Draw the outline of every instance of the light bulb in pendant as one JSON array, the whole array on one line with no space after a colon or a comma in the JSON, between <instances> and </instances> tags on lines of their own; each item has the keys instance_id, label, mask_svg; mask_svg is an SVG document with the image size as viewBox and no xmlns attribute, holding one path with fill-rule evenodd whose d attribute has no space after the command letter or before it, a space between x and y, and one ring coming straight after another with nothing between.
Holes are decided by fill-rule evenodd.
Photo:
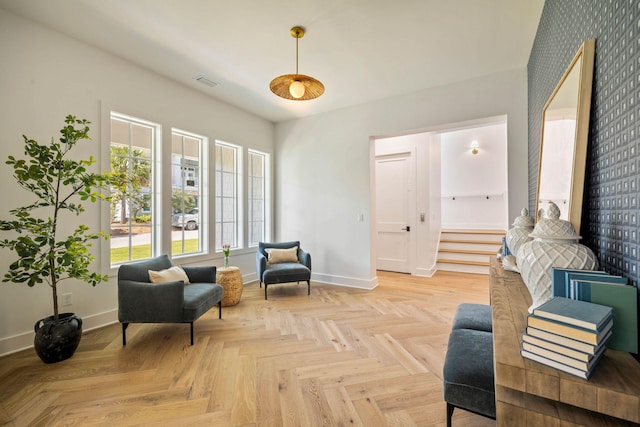
<instances>
[{"instance_id":1,"label":"light bulb in pendant","mask_svg":"<svg viewBox=\"0 0 640 427\"><path fill-rule=\"evenodd\" d=\"M304 84L300 81L299 80L295 80L290 84L289 89L290 95L297 99L303 97L305 93L305 88Z\"/></svg>"}]
</instances>

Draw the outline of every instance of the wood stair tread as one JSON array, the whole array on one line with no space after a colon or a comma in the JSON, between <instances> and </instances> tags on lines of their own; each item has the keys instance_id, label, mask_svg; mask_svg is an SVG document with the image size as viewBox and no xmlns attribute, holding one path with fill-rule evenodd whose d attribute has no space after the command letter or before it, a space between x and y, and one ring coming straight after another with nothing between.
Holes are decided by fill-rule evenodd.
<instances>
[{"instance_id":1,"label":"wood stair tread","mask_svg":"<svg viewBox=\"0 0 640 427\"><path fill-rule=\"evenodd\" d=\"M480 234L495 235L499 235L504 236L507 232L504 230L494 230L472 229L447 229L445 230L441 230L442 234L448 233L463 234Z\"/></svg>"},{"instance_id":2,"label":"wood stair tread","mask_svg":"<svg viewBox=\"0 0 640 427\"><path fill-rule=\"evenodd\" d=\"M500 241L483 241L479 240L457 239L441 239L440 242L443 243L462 243L479 244L496 245L500 245L503 243Z\"/></svg>"},{"instance_id":3,"label":"wood stair tread","mask_svg":"<svg viewBox=\"0 0 640 427\"><path fill-rule=\"evenodd\" d=\"M458 260L438 259L437 262L443 264L449 264L470 265L486 267L489 267L489 262L474 261Z\"/></svg>"},{"instance_id":4,"label":"wood stair tread","mask_svg":"<svg viewBox=\"0 0 640 427\"><path fill-rule=\"evenodd\" d=\"M495 255L495 253L491 251L470 250L460 249L452 249L440 248L438 252L449 253L467 254L474 255Z\"/></svg>"}]
</instances>

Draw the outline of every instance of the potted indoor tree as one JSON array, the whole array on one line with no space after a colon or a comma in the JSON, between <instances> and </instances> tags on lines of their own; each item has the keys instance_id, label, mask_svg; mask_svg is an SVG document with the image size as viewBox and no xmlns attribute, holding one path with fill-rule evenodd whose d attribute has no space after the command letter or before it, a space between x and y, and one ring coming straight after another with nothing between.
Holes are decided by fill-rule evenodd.
<instances>
[{"instance_id":1,"label":"potted indoor tree","mask_svg":"<svg viewBox=\"0 0 640 427\"><path fill-rule=\"evenodd\" d=\"M63 223L63 214L79 216L84 210L82 202L93 202L110 197L102 192L110 187L122 190L126 187L125 175L110 173L93 173L88 170L96 161L92 156L86 160L71 160L68 155L78 142L89 139L89 121L70 115L65 118L66 125L61 129L59 142L52 139L50 144L41 144L23 135L25 160L9 156L6 163L13 167L13 175L22 188L36 196L33 202L9 211L15 218L11 220L0 220L0 230L13 232L14 236L0 240L0 247L8 248L19 258L10 265L3 282L23 283L31 287L45 283L51 288L53 301L53 315L36 322L34 346L39 357L46 363L57 362L71 357L78 346L82 333L82 319L72 313L59 313L58 300L58 290L61 280L76 279L95 286L109 277L91 271L89 266L95 260L90 251L93 240L110 237L104 232L90 232L86 225L80 223L69 235L61 235L61 229L70 222Z\"/></svg>"}]
</instances>

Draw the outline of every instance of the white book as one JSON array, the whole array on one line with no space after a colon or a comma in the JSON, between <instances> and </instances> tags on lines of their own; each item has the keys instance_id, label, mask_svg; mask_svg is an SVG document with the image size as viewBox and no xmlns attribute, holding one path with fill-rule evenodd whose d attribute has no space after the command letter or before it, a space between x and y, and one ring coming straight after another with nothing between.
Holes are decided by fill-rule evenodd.
<instances>
[{"instance_id":1,"label":"white book","mask_svg":"<svg viewBox=\"0 0 640 427\"><path fill-rule=\"evenodd\" d=\"M573 358L584 362L588 362L596 355L603 351L606 347L606 345L601 345L592 349L584 349L589 351L588 352L577 350L536 337L525 334L523 334L522 339L525 342Z\"/></svg>"},{"instance_id":2,"label":"white book","mask_svg":"<svg viewBox=\"0 0 640 427\"><path fill-rule=\"evenodd\" d=\"M569 357L523 341L522 348L525 351L530 352L565 365L573 367L581 370L588 371L595 365L606 348L601 349L599 353L594 357L587 361L583 361Z\"/></svg>"},{"instance_id":3,"label":"white book","mask_svg":"<svg viewBox=\"0 0 640 427\"><path fill-rule=\"evenodd\" d=\"M521 355L526 358L567 373L584 379L588 379L591 375L593 371L585 371L571 367L555 361L545 358L534 353L528 352L521 349Z\"/></svg>"}]
</instances>

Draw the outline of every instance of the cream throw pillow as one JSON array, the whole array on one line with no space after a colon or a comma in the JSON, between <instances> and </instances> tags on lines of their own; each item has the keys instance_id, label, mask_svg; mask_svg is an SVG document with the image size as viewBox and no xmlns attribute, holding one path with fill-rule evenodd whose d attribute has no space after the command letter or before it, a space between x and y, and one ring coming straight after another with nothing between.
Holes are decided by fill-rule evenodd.
<instances>
[{"instance_id":1,"label":"cream throw pillow","mask_svg":"<svg viewBox=\"0 0 640 427\"><path fill-rule=\"evenodd\" d=\"M182 280L186 284L190 283L187 275L183 268L179 266L173 266L171 268L159 271L148 270L149 278L152 283L157 283L178 281Z\"/></svg>"},{"instance_id":2,"label":"cream throw pillow","mask_svg":"<svg viewBox=\"0 0 640 427\"><path fill-rule=\"evenodd\" d=\"M287 249L279 249L271 248L267 250L268 256L268 262L272 264L279 263L298 262L297 252L298 248L297 246Z\"/></svg>"}]
</instances>

